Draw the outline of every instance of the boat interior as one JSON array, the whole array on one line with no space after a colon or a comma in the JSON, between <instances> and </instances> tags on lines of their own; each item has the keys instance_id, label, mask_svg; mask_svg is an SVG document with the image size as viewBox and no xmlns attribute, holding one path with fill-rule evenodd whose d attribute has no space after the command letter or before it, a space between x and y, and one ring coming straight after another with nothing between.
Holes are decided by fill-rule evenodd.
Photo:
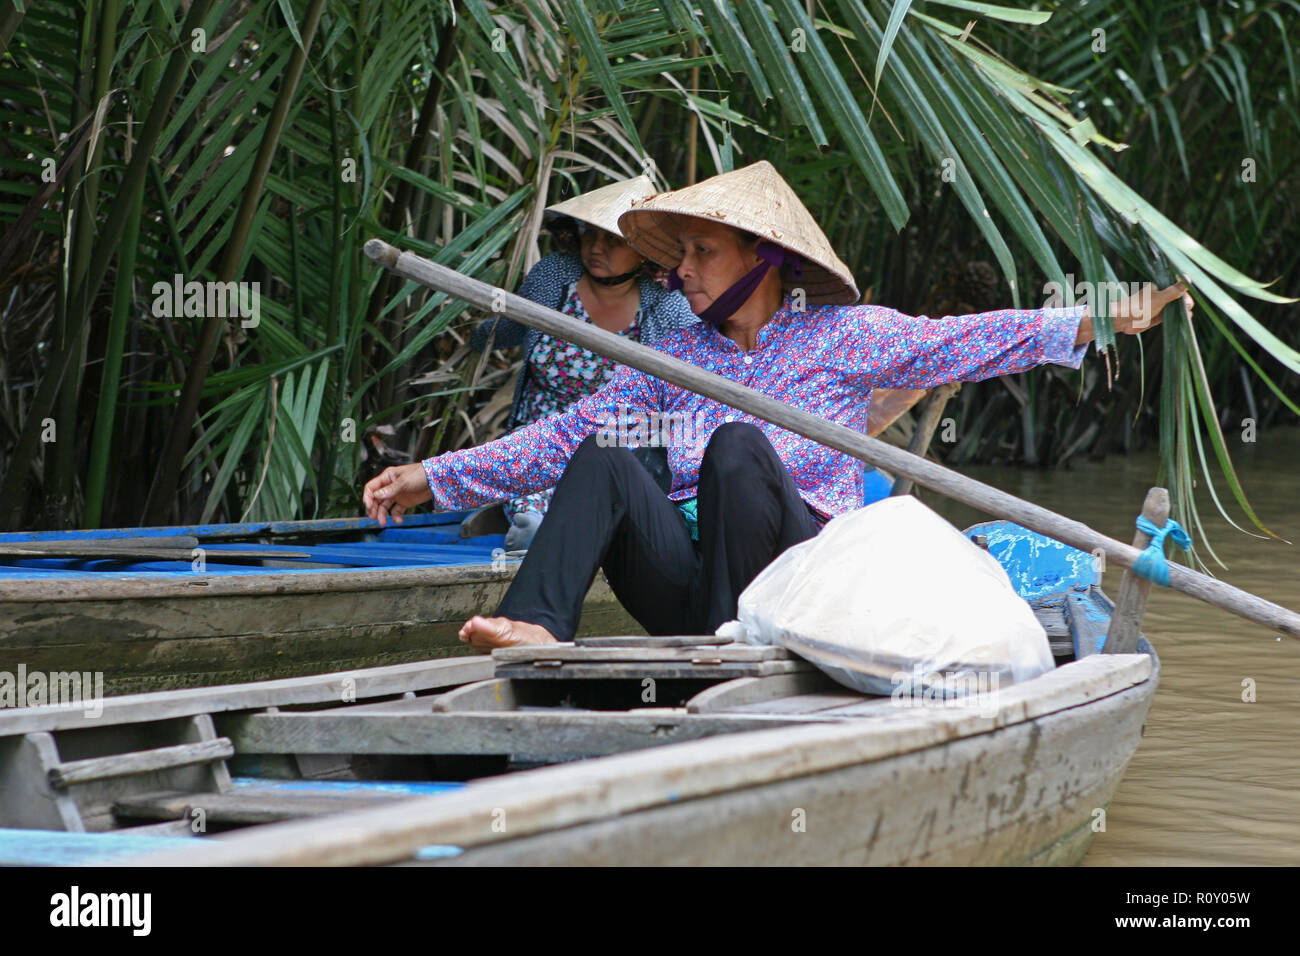
<instances>
[{"instance_id":1,"label":"boat interior","mask_svg":"<svg viewBox=\"0 0 1300 956\"><path fill-rule=\"evenodd\" d=\"M572 644L498 649L490 656L470 656L247 684L112 697L98 701L100 713L64 704L15 710L0 716L0 864L106 863L240 828L343 811L423 795L453 793L471 782L532 769L728 734L802 724L884 719L899 712L890 697L865 695L844 687L783 647L732 643L715 635L578 637ZM1039 560L1039 580L1018 583L1046 631L1058 669L1100 652L1113 605L1086 571L1044 572ZM979 526L968 533L984 548L998 528ZM459 852L450 846L421 848L427 857Z\"/></svg>"},{"instance_id":2,"label":"boat interior","mask_svg":"<svg viewBox=\"0 0 1300 956\"><path fill-rule=\"evenodd\" d=\"M722 644L715 636L667 638L580 638L571 646L496 650L492 657L478 656L278 681L108 698L99 716L61 706L36 708L6 717L0 746L0 864L100 862L173 846L176 842L248 826L331 813L420 795L454 792L471 780L684 741L808 722L859 720L896 712L889 697L864 695L840 686L781 647ZM1074 661L1073 648L1058 664Z\"/></svg>"}]
</instances>

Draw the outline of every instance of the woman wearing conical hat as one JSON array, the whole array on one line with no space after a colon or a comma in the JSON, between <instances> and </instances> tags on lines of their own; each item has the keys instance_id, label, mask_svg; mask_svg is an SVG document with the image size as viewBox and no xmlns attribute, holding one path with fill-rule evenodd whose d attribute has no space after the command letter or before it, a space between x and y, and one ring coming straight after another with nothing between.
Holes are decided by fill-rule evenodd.
<instances>
[{"instance_id":1,"label":"woman wearing conical hat","mask_svg":"<svg viewBox=\"0 0 1300 956\"><path fill-rule=\"evenodd\" d=\"M485 445L386 471L365 487L367 513L381 520L431 498L437 508L458 508L556 483L549 515L494 617L473 616L460 631L475 648L572 640L591 578L601 568L623 605L652 634L704 634L735 616L738 595L783 550L818 533L827 519L862 506L862 463L840 452L636 370L620 366L610 383L566 412ZM853 278L799 199L769 164L763 162L636 203L618 223L629 244L668 266L701 322L659 343L661 350L806 411L864 432L873 388L928 388L952 381L976 381L1049 363L1078 367L1094 334L1087 306L998 311L933 321L880 306L860 305ZM689 424L668 448L673 490L665 497L624 445L618 424L653 414ZM1162 307L1186 294L1181 285L1124 300L1113 312L1115 330L1135 333L1159 322Z\"/></svg>"},{"instance_id":2,"label":"woman wearing conical hat","mask_svg":"<svg viewBox=\"0 0 1300 956\"><path fill-rule=\"evenodd\" d=\"M624 241L618 227L619 216L636 200L655 194L653 183L644 175L596 189L548 207L545 214L556 251L540 260L526 275L517 294L550 308L650 346L698 320L683 297L653 280L659 267ZM612 377L616 362L501 316L480 322L470 339L474 349L523 347L524 364L516 386L507 428L515 429L563 411L602 386ZM546 512L552 491L548 489L507 500L502 507L510 523L505 542L507 550L527 549ZM643 464L658 472L665 489L670 479L662 455L641 453ZM480 511L466 520L477 525Z\"/></svg>"}]
</instances>

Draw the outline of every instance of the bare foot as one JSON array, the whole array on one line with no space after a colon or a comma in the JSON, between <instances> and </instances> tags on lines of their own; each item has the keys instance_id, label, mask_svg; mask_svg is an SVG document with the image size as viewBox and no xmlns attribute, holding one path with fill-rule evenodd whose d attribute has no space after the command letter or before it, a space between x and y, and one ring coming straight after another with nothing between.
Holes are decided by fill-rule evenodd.
<instances>
[{"instance_id":1,"label":"bare foot","mask_svg":"<svg viewBox=\"0 0 1300 956\"><path fill-rule=\"evenodd\" d=\"M467 642L476 650L490 652L492 648L549 644L558 642L548 629L532 623L516 621L501 617L487 617L475 615L466 622L459 631L459 637L462 642Z\"/></svg>"}]
</instances>

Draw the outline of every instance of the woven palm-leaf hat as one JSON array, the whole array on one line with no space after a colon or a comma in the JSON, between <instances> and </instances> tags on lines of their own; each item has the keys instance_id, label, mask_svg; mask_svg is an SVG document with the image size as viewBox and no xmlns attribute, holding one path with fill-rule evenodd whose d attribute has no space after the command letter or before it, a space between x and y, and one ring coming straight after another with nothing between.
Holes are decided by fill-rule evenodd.
<instances>
[{"instance_id":1,"label":"woven palm-leaf hat","mask_svg":"<svg viewBox=\"0 0 1300 956\"><path fill-rule=\"evenodd\" d=\"M781 270L784 289L802 288L809 304L856 304L860 297L850 269L837 256L831 244L803 203L771 164L764 160L731 172L719 174L688 187L635 200L619 220L620 231L626 241L648 258L669 268L679 265L683 254L678 238L682 225L679 215L719 222L753 234L802 257L802 275L798 274L799 267L787 263Z\"/></svg>"},{"instance_id":2,"label":"woven palm-leaf hat","mask_svg":"<svg viewBox=\"0 0 1300 956\"><path fill-rule=\"evenodd\" d=\"M622 236L618 223L620 215L629 209L635 200L655 195L656 190L649 177L642 175L626 180L617 182L582 194L547 207L545 213L547 218L566 216L600 228L617 236Z\"/></svg>"}]
</instances>

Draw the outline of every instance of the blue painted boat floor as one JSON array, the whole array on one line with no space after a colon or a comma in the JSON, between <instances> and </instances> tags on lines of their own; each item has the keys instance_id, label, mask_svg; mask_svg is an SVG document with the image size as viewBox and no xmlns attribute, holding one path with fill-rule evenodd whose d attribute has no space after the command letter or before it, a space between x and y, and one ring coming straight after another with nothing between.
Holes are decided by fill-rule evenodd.
<instances>
[{"instance_id":1,"label":"blue painted boat floor","mask_svg":"<svg viewBox=\"0 0 1300 956\"><path fill-rule=\"evenodd\" d=\"M251 777L234 777L231 782L237 791L292 792L325 794L338 793L374 793L417 796L455 792L467 786L462 782L304 780L300 779L282 780Z\"/></svg>"},{"instance_id":2,"label":"blue painted boat floor","mask_svg":"<svg viewBox=\"0 0 1300 956\"><path fill-rule=\"evenodd\" d=\"M289 541L269 543L229 540L236 533L273 533L276 524L122 529L107 531L0 533L0 544L84 541L106 542L116 538L133 537L138 539L184 534L200 538L204 574L226 576L281 574L335 574L367 569L409 569L490 565L503 554L504 536L499 534L460 539L459 528L463 513L412 516L401 526L341 529L366 536L368 540L335 540L330 521L312 522L309 531L294 527L295 534L309 534L320 539L301 545ZM196 573L191 560L115 559L86 557L0 558L0 580L37 579L94 579L108 574L129 579L157 580ZM256 552L278 567L221 560L222 550ZM331 567L294 566L299 564L335 565ZM205 541L205 533L216 537Z\"/></svg>"},{"instance_id":3,"label":"blue painted boat floor","mask_svg":"<svg viewBox=\"0 0 1300 956\"><path fill-rule=\"evenodd\" d=\"M199 837L183 835L135 834L130 829L95 833L75 833L60 831L0 828L0 866L52 866L109 863L132 856L178 848ZM276 780L261 778L233 778L233 793L252 795L287 793L320 795L370 793L388 796L426 796L458 792L467 785L460 782L352 781L314 780ZM460 847L445 845L430 845L420 849L413 857L419 861L457 855L462 851Z\"/></svg>"},{"instance_id":4,"label":"blue painted boat floor","mask_svg":"<svg viewBox=\"0 0 1300 956\"><path fill-rule=\"evenodd\" d=\"M1100 582L1093 555L1005 520L978 523L962 532L968 537L984 535L988 552L1003 566L1018 594L1032 605L1037 600L1054 596L1080 585L1086 587Z\"/></svg>"},{"instance_id":5,"label":"blue painted boat floor","mask_svg":"<svg viewBox=\"0 0 1300 956\"><path fill-rule=\"evenodd\" d=\"M177 848L192 838L184 836L135 835L122 831L103 833L75 833L59 831L20 829L0 829L0 866L55 866L110 862L114 859Z\"/></svg>"}]
</instances>

